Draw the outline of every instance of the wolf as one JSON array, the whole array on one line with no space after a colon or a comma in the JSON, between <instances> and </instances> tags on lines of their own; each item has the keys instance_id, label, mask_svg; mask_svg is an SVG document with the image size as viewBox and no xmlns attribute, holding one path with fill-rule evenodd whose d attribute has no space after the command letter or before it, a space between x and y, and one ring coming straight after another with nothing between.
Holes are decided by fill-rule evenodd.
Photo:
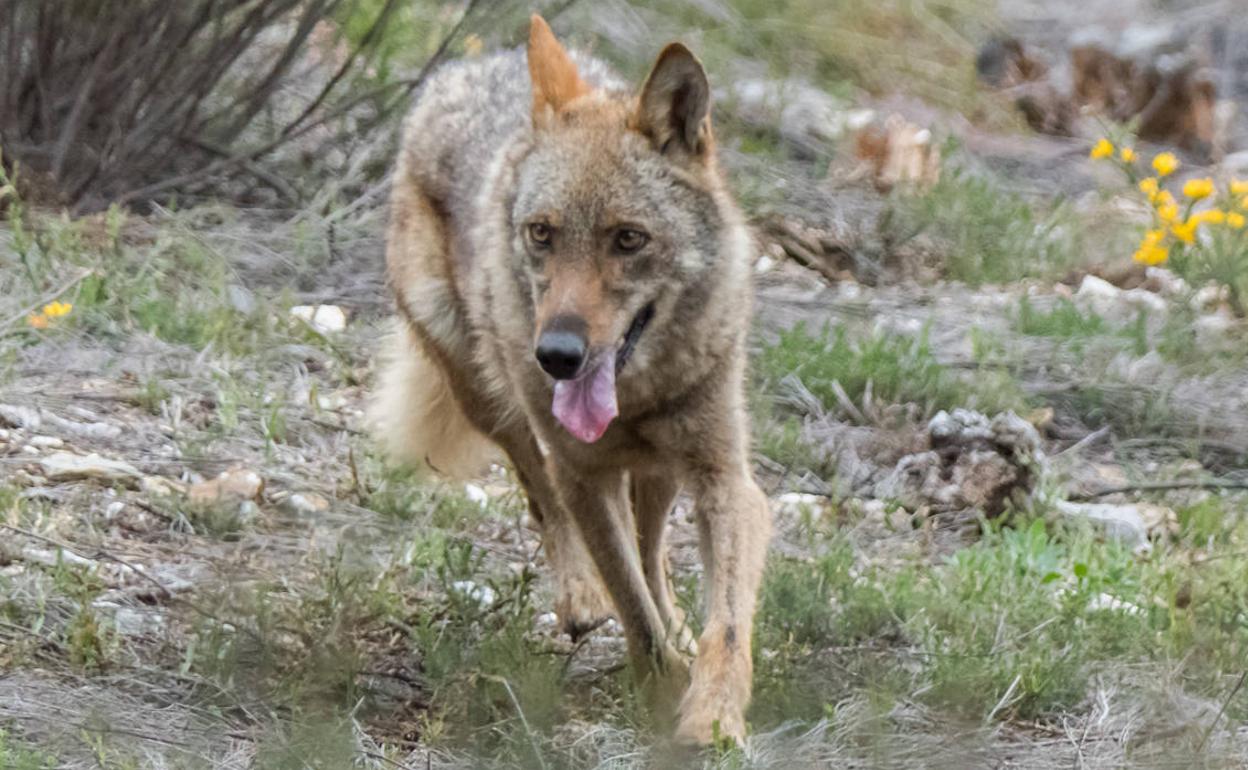
<instances>
[{"instance_id":1,"label":"wolf","mask_svg":"<svg viewBox=\"0 0 1248 770\"><path fill-rule=\"evenodd\" d=\"M492 456L504 455L523 487L555 575L557 613L574 637L612 614L622 623L634 672L659 704L676 709L675 739L705 745L717 735L742 739L752 680L751 629L770 531L768 503L752 475L744 379L752 297L751 234L717 164L708 78L698 59L679 42L664 47L639 91L632 91L600 62L564 49L541 16L532 17L527 48L446 64L427 81L406 121L392 187L386 253L387 279L397 303L396 326L370 415L379 440L391 456L451 475L471 474ZM688 628L673 598L664 539L666 518L682 490L694 504L705 577L705 622L691 662Z\"/></svg>"}]
</instances>

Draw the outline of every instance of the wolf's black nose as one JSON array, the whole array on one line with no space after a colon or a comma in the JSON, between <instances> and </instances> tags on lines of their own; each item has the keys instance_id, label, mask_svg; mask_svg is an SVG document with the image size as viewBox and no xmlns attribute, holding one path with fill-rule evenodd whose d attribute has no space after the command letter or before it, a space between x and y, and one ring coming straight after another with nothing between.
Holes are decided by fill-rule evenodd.
<instances>
[{"instance_id":1,"label":"wolf's black nose","mask_svg":"<svg viewBox=\"0 0 1248 770\"><path fill-rule=\"evenodd\" d=\"M587 344L584 320L573 316L561 316L553 319L540 334L535 351L536 358L543 369L554 378L560 380L572 379L578 374L585 361L587 352Z\"/></svg>"},{"instance_id":2,"label":"wolf's black nose","mask_svg":"<svg viewBox=\"0 0 1248 770\"><path fill-rule=\"evenodd\" d=\"M580 370L585 358L586 350L586 341L582 336L566 331L551 331L541 334L536 350L537 360L545 371L556 379L563 380L574 378Z\"/></svg>"}]
</instances>

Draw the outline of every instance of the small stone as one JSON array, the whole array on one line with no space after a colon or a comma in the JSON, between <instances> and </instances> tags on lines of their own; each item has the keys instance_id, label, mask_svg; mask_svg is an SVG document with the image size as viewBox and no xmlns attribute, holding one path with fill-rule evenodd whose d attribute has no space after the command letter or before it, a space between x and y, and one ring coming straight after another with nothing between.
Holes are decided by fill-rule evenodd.
<instances>
[{"instance_id":1,"label":"small stone","mask_svg":"<svg viewBox=\"0 0 1248 770\"><path fill-rule=\"evenodd\" d=\"M481 486L471 483L467 483L464 487L465 496L472 502L483 508L487 507L490 502L490 496Z\"/></svg>"},{"instance_id":2,"label":"small stone","mask_svg":"<svg viewBox=\"0 0 1248 770\"><path fill-rule=\"evenodd\" d=\"M1086 275L1075 295L1075 300L1082 308L1088 308L1101 315L1113 315L1121 299L1122 291L1108 281L1093 275Z\"/></svg>"},{"instance_id":3,"label":"small stone","mask_svg":"<svg viewBox=\"0 0 1248 770\"><path fill-rule=\"evenodd\" d=\"M230 306L237 312L245 315L249 315L255 312L257 305L254 294L244 286L237 284L229 284L226 289L227 300Z\"/></svg>"},{"instance_id":4,"label":"small stone","mask_svg":"<svg viewBox=\"0 0 1248 770\"><path fill-rule=\"evenodd\" d=\"M58 449L64 447L64 441L58 437L42 435L36 435L29 438L29 444L35 447L47 449Z\"/></svg>"},{"instance_id":5,"label":"small stone","mask_svg":"<svg viewBox=\"0 0 1248 770\"><path fill-rule=\"evenodd\" d=\"M256 520L259 516L261 512L259 506L252 500L244 500L239 504L238 513L239 524L246 525Z\"/></svg>"},{"instance_id":6,"label":"small stone","mask_svg":"<svg viewBox=\"0 0 1248 770\"><path fill-rule=\"evenodd\" d=\"M243 500L253 500L259 497L263 491L265 480L255 471L240 469L223 471L216 478L191 485L187 496L194 503L209 503L224 499Z\"/></svg>"},{"instance_id":7,"label":"small stone","mask_svg":"<svg viewBox=\"0 0 1248 770\"><path fill-rule=\"evenodd\" d=\"M294 512L300 514L307 514L324 512L328 510L331 503L323 496L313 492L291 494L286 500L287 507Z\"/></svg>"},{"instance_id":8,"label":"small stone","mask_svg":"<svg viewBox=\"0 0 1248 770\"><path fill-rule=\"evenodd\" d=\"M156 476L145 476L140 481L140 490L146 494L158 496L167 496L184 492L184 486L179 483L172 480Z\"/></svg>"},{"instance_id":9,"label":"small stone","mask_svg":"<svg viewBox=\"0 0 1248 770\"><path fill-rule=\"evenodd\" d=\"M760 256L755 263L755 273L760 274L766 273L772 270L776 264L774 259L766 254Z\"/></svg>"},{"instance_id":10,"label":"small stone","mask_svg":"<svg viewBox=\"0 0 1248 770\"><path fill-rule=\"evenodd\" d=\"M474 581L468 580L455 581L452 585L452 589L457 592L466 597L476 601L483 607L492 606L496 598L495 592L491 587L477 584Z\"/></svg>"},{"instance_id":11,"label":"small stone","mask_svg":"<svg viewBox=\"0 0 1248 770\"><path fill-rule=\"evenodd\" d=\"M1139 553L1146 553L1151 551L1148 520L1158 518L1157 512L1152 510L1141 510L1140 505L1093 503L1082 503L1059 500L1055 502L1056 511L1069 518L1087 521L1102 530L1107 537L1123 543ZM1163 513L1160 517L1163 521L1166 517Z\"/></svg>"},{"instance_id":12,"label":"small stone","mask_svg":"<svg viewBox=\"0 0 1248 770\"><path fill-rule=\"evenodd\" d=\"M62 451L54 453L40 460L39 465L43 474L51 481L68 481L88 479L137 483L143 476L135 467L123 461L105 458L93 453L85 456L77 455Z\"/></svg>"},{"instance_id":13,"label":"small stone","mask_svg":"<svg viewBox=\"0 0 1248 770\"><path fill-rule=\"evenodd\" d=\"M825 497L819 495L804 493L791 492L783 494L776 498L777 512L790 515L801 514L803 510L816 511L820 510L827 501Z\"/></svg>"},{"instance_id":14,"label":"small stone","mask_svg":"<svg viewBox=\"0 0 1248 770\"><path fill-rule=\"evenodd\" d=\"M105 518L110 521L114 519L125 510L125 503L121 501L113 501L105 508Z\"/></svg>"},{"instance_id":15,"label":"small stone","mask_svg":"<svg viewBox=\"0 0 1248 770\"><path fill-rule=\"evenodd\" d=\"M290 314L294 317L305 322L315 330L323 334L340 332L345 329L347 320L346 312L341 307L334 305L304 305L291 307Z\"/></svg>"},{"instance_id":16,"label":"small stone","mask_svg":"<svg viewBox=\"0 0 1248 770\"><path fill-rule=\"evenodd\" d=\"M1193 323L1193 327L1198 345L1203 346L1215 346L1227 341L1228 336L1237 325L1236 321L1229 314L1220 312L1199 316Z\"/></svg>"}]
</instances>

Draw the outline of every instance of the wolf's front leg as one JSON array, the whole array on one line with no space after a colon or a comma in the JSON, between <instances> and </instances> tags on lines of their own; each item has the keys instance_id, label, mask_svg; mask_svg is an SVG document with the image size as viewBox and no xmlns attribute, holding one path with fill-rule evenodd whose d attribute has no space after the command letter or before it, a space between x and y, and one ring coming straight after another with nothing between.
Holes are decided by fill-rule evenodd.
<instances>
[{"instance_id":1,"label":"wolf's front leg","mask_svg":"<svg viewBox=\"0 0 1248 770\"><path fill-rule=\"evenodd\" d=\"M557 596L555 608L562 628L574 640L598 627L612 612L610 601L578 528L558 498L546 471L540 449L531 434L516 431L496 438L506 451L529 500L531 513L541 527L544 548L553 573Z\"/></svg>"},{"instance_id":2,"label":"wolf's front leg","mask_svg":"<svg viewBox=\"0 0 1248 770\"><path fill-rule=\"evenodd\" d=\"M623 624L635 673L662 705L668 701L675 702L687 681L687 667L668 637L667 626L647 584L638 548L624 475L621 471L603 472L591 475L569 468L552 468L552 476L560 498L575 520L615 606L617 619Z\"/></svg>"},{"instance_id":3,"label":"wolf's front leg","mask_svg":"<svg viewBox=\"0 0 1248 770\"><path fill-rule=\"evenodd\" d=\"M706 626L698 642L698 654L692 667L692 682L681 703L676 737L679 741L706 745L717 734L741 741L745 732L744 712L750 700L752 680L751 634L758 590L761 581L770 535L770 515L765 497L742 460L738 468L706 472L693 478L702 557L704 562L707 609Z\"/></svg>"}]
</instances>

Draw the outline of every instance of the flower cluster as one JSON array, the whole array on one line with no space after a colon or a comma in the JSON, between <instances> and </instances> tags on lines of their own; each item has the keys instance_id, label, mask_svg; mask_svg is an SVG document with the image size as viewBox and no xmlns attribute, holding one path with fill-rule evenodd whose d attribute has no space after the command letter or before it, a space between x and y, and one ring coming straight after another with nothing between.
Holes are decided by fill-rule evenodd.
<instances>
[{"instance_id":1,"label":"flower cluster","mask_svg":"<svg viewBox=\"0 0 1248 770\"><path fill-rule=\"evenodd\" d=\"M1174 252L1196 246L1202 228L1225 228L1236 231L1243 230L1246 224L1245 213L1248 209L1248 181L1233 180L1222 194L1212 178L1189 179L1181 187L1182 201L1163 187L1163 181L1180 167L1180 162L1172 152L1162 152L1154 157L1151 164L1153 175L1142 176L1135 162L1137 157L1135 150L1128 146L1117 147L1108 138L1101 138L1092 149L1089 156L1094 159L1113 159L1146 197L1152 214L1152 224L1146 231L1134 255L1136 260L1147 265L1157 265L1167 262ZM1196 203L1214 197L1215 207L1200 211L1195 211Z\"/></svg>"},{"instance_id":2,"label":"flower cluster","mask_svg":"<svg viewBox=\"0 0 1248 770\"><path fill-rule=\"evenodd\" d=\"M53 320L68 315L73 309L73 304L57 301L53 302L45 305L39 313L29 315L27 319L28 324L33 328L38 329L47 329Z\"/></svg>"}]
</instances>

